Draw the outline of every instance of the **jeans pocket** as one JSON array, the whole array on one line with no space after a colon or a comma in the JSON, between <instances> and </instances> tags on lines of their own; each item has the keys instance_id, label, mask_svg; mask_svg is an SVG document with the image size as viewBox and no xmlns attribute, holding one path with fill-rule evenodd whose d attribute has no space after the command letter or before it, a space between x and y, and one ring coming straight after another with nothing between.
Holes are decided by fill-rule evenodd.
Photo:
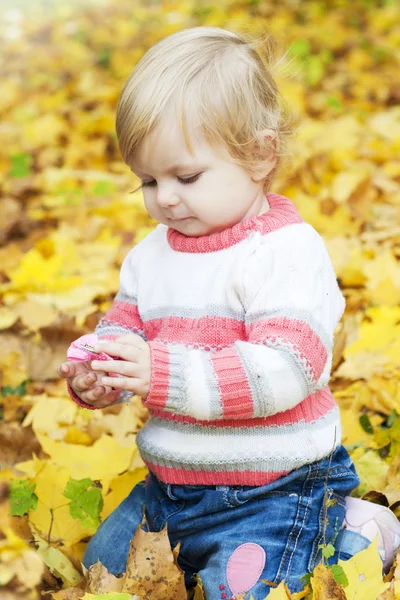
<instances>
[{"instance_id":1,"label":"jeans pocket","mask_svg":"<svg viewBox=\"0 0 400 600\"><path fill-rule=\"evenodd\" d=\"M335 544L336 550L335 557L335 562L339 559L345 561L347 561L359 552L367 548L371 543L370 539L357 532L346 529L343 529Z\"/></svg>"},{"instance_id":2,"label":"jeans pocket","mask_svg":"<svg viewBox=\"0 0 400 600\"><path fill-rule=\"evenodd\" d=\"M154 532L161 531L165 526L169 518L185 509L186 504L186 500L170 497L159 482L152 478L149 482L146 488L146 516L150 530Z\"/></svg>"}]
</instances>

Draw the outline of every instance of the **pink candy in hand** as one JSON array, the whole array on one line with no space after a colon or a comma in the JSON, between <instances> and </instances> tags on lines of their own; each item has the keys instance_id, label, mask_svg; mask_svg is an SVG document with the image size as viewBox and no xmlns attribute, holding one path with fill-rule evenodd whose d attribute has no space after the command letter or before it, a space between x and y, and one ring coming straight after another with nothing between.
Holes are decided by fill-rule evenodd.
<instances>
[{"instance_id":1,"label":"pink candy in hand","mask_svg":"<svg viewBox=\"0 0 400 600\"><path fill-rule=\"evenodd\" d=\"M81 362L81 361L100 360L114 360L117 358L111 356L104 352L95 352L90 349L98 343L98 336L95 334L87 334L82 336L73 342L72 342L67 351L67 357L69 360ZM119 374L111 373L107 375L114 377L119 377ZM86 346L90 348L85 348Z\"/></svg>"}]
</instances>

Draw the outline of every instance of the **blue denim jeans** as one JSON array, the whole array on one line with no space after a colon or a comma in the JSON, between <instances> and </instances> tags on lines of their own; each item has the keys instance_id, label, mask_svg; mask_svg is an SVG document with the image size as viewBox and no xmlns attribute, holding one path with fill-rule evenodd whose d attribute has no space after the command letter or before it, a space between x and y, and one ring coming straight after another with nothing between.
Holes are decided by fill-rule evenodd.
<instances>
[{"instance_id":1,"label":"blue denim jeans","mask_svg":"<svg viewBox=\"0 0 400 600\"><path fill-rule=\"evenodd\" d=\"M366 537L342 530L345 513L345 498L361 483L346 449L340 444L333 453L329 470L329 457L303 466L274 482L260 487L236 486L203 486L163 484L151 473L145 482L138 483L126 498L102 523L88 545L82 561L87 568L99 559L112 574L124 573L130 541L145 512L148 526L151 531L161 531L167 523L172 548L180 541L179 565L185 572L185 583L188 588L196 584L192 574L198 573L202 580L207 600L218 600L231 597L232 593L227 575L228 560L239 546L251 543L247 548L262 547L266 564L261 564L259 577L250 590L254 600L264 599L271 588L262 579L278 584L283 578L292 592L300 591L304 586L303 575L312 571L321 558L320 544L335 541L336 554L329 559L330 564L337 562L339 556L344 561L370 544ZM324 490L329 501L324 509Z\"/></svg>"}]
</instances>

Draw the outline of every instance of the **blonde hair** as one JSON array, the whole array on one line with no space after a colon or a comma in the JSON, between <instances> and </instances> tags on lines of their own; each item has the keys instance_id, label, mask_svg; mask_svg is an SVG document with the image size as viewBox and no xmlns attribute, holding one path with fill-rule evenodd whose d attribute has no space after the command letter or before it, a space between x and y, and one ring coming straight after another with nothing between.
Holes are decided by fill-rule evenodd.
<instances>
[{"instance_id":1,"label":"blonde hair","mask_svg":"<svg viewBox=\"0 0 400 600\"><path fill-rule=\"evenodd\" d=\"M277 164L263 182L264 191L268 191L270 184L282 157L286 155L287 139L292 133L292 115L287 112L272 75L271 65L275 49L271 34L261 44L265 45L263 54L256 49L256 44L248 34L241 34L216 27L195 27L178 31L162 39L150 48L137 63L124 86L117 105L116 126L119 149L124 160L129 166L140 143L148 133L162 123L163 118L172 113L179 123L190 153L194 154L190 138L188 123L199 123L208 143L214 147L224 146L233 160L250 172L254 172L266 157L273 151L277 158ZM277 148L273 149L269 140L258 133L265 128L273 129L277 135Z\"/></svg>"}]
</instances>

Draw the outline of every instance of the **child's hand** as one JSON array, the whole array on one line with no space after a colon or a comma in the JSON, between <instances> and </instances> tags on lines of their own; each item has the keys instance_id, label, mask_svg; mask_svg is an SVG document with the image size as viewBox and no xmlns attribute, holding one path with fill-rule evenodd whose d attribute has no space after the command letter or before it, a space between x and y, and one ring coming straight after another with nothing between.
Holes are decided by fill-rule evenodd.
<instances>
[{"instance_id":1,"label":"child's hand","mask_svg":"<svg viewBox=\"0 0 400 600\"><path fill-rule=\"evenodd\" d=\"M121 390L128 390L139 396L145 401L150 388L151 370L150 347L146 341L136 334L126 334L117 338L112 341L103 341L99 344L95 344L94 348L96 352L104 352L112 356L116 356L122 359L109 361L99 360L91 360L91 368L100 376L100 382L107 386L112 386ZM123 376L114 378L108 377L101 377L103 371L115 373Z\"/></svg>"},{"instance_id":2,"label":"child's hand","mask_svg":"<svg viewBox=\"0 0 400 600\"><path fill-rule=\"evenodd\" d=\"M109 386L101 384L101 379L103 375L107 375L105 371L99 371L93 372L91 366L91 361L83 361L79 362L73 361L66 361L59 366L57 371L60 376L67 379L72 389L79 398L85 403L96 406L96 408L103 408L113 403L119 398L120 390L116 390Z\"/></svg>"}]
</instances>

